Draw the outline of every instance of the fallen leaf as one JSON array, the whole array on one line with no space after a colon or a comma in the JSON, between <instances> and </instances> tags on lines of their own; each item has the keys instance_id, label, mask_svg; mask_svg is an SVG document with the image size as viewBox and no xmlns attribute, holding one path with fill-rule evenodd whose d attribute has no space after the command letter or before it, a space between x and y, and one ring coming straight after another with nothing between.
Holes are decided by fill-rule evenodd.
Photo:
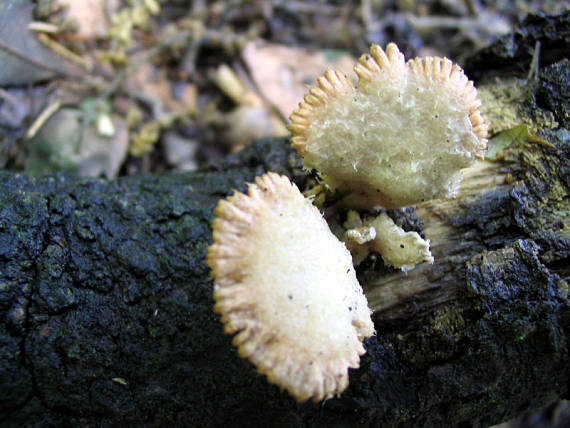
<instances>
[{"instance_id":1,"label":"fallen leaf","mask_svg":"<svg viewBox=\"0 0 570 428\"><path fill-rule=\"evenodd\" d=\"M536 143L550 147L554 147L553 145L539 137L532 134L531 133L527 124L522 124L501 132L489 140L487 153L486 154L486 158L490 160L495 160L500 158L502 151L513 144Z\"/></svg>"},{"instance_id":2,"label":"fallen leaf","mask_svg":"<svg viewBox=\"0 0 570 428\"><path fill-rule=\"evenodd\" d=\"M143 63L129 78L127 84L132 91L145 94L145 96L153 101L153 104L159 103L162 110L154 113L160 114L166 112L174 112L184 110L191 112L195 112L197 107L198 92L195 86L189 83L174 84L168 80L165 70L156 67L150 63Z\"/></svg>"},{"instance_id":3,"label":"fallen leaf","mask_svg":"<svg viewBox=\"0 0 570 428\"><path fill-rule=\"evenodd\" d=\"M66 70L64 64L58 55L46 47L35 38L35 33L29 30L28 26L32 19L32 12L34 5L30 0L3 0L0 5L0 86L13 85L21 85L50 79L60 74L65 74Z\"/></svg>"},{"instance_id":4,"label":"fallen leaf","mask_svg":"<svg viewBox=\"0 0 570 428\"><path fill-rule=\"evenodd\" d=\"M236 107L231 112L221 115L220 124L226 128L220 141L224 145L231 147L232 151L238 150L252 141L263 138L290 135L281 118L257 94L245 85L235 71L228 66L224 64L219 67L213 75L213 80L224 93L236 103Z\"/></svg>"},{"instance_id":5,"label":"fallen leaf","mask_svg":"<svg viewBox=\"0 0 570 428\"><path fill-rule=\"evenodd\" d=\"M303 99L307 86L315 84L317 77L323 74L328 67L333 68L345 74L352 75L352 70L355 60L345 52L336 50L328 51L311 52L304 49L269 43L261 40L256 40L248 43L243 52L243 57L251 72L253 79L261 92L280 112L284 117L288 117Z\"/></svg>"},{"instance_id":6,"label":"fallen leaf","mask_svg":"<svg viewBox=\"0 0 570 428\"><path fill-rule=\"evenodd\" d=\"M42 106L48 103L49 93L41 86L35 86L31 95L29 88L13 87L5 89L0 89L0 127L5 127L14 130L24 125L27 119L39 113Z\"/></svg>"},{"instance_id":7,"label":"fallen leaf","mask_svg":"<svg viewBox=\"0 0 570 428\"><path fill-rule=\"evenodd\" d=\"M199 146L198 140L186 138L172 131L167 131L162 139L162 147L165 158L169 165L176 167L178 170L191 171L198 169L197 157L197 153Z\"/></svg>"},{"instance_id":8,"label":"fallen leaf","mask_svg":"<svg viewBox=\"0 0 570 428\"><path fill-rule=\"evenodd\" d=\"M240 105L222 118L227 127L221 142L231 145L234 151L251 142L262 138L284 136L290 133L285 127L280 119L273 115L269 109L263 105L255 106Z\"/></svg>"}]
</instances>

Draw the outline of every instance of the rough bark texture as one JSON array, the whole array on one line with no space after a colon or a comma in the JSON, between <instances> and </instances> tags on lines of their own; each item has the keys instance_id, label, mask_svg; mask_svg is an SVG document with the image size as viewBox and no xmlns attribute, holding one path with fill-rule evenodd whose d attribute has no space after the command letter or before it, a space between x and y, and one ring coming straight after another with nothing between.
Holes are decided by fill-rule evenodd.
<instances>
[{"instance_id":1,"label":"rough bark texture","mask_svg":"<svg viewBox=\"0 0 570 428\"><path fill-rule=\"evenodd\" d=\"M431 239L436 262L405 275L370 261L360 268L360 276L375 309L376 336L367 341L360 369L350 372L350 388L340 397L321 403L300 404L258 375L249 363L237 356L212 309L211 281L203 259L211 237L210 223L217 200L241 188L256 175L270 169L293 177L302 186L306 177L298 170L298 160L284 140L259 141L243 152L199 173L132 177L113 181L85 180L55 176L38 180L7 172L0 173L0 425L5 426L360 426L487 426L568 395L570 384L568 339L570 332L570 305L567 297L570 253L569 191L570 187L570 139L568 131L568 61L557 59L545 67L527 93L523 108L556 119L547 127L536 121L539 135L553 146L544 145L531 138L519 138L469 176L458 200L434 202L412 210L391 213L405 228L422 230Z\"/></svg>"},{"instance_id":2,"label":"rough bark texture","mask_svg":"<svg viewBox=\"0 0 570 428\"><path fill-rule=\"evenodd\" d=\"M556 62L568 55L568 45L570 41L570 12L568 11L561 15L552 16L544 14L531 15L527 16L518 28L514 31L501 37L497 42L481 50L467 60L464 68L471 79L479 80L493 76L501 76L517 74L526 75L528 72L537 48L539 49L539 54L536 59L537 64L542 68Z\"/></svg>"}]
</instances>

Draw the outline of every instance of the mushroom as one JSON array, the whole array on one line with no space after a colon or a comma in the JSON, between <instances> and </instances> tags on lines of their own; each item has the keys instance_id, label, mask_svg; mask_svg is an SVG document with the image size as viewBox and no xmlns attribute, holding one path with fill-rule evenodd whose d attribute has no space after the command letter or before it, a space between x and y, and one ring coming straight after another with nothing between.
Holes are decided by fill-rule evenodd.
<instances>
[{"instance_id":1,"label":"mushroom","mask_svg":"<svg viewBox=\"0 0 570 428\"><path fill-rule=\"evenodd\" d=\"M354 208L370 208L374 206L394 208L416 204L426 200L455 196L461 177L461 169L472 165L475 159L483 157L487 144L486 136L487 128L479 110L481 103L472 82L468 80L461 68L446 58L429 57L413 59L407 62L395 44L390 43L384 52L376 43L372 45L370 54L364 54L354 68L358 78L357 86L348 77L330 69L317 79L318 84L310 88L299 108L291 114L289 129L293 134L292 143L302 156L305 168L317 170L325 183L333 189L346 192L345 204Z\"/></svg>"},{"instance_id":2,"label":"mushroom","mask_svg":"<svg viewBox=\"0 0 570 428\"><path fill-rule=\"evenodd\" d=\"M225 200L220 201L215 211L216 217L213 223L213 244L208 248L207 261L214 279L214 310L220 315L226 333L235 335L232 343L237 346L239 356L248 358L269 381L285 389L300 402L312 398L316 401L341 393L348 386L348 368L358 368L360 356L366 352L361 341L374 333L370 308L356 277L349 251L331 232L321 214L287 177L269 173L255 179L255 184L250 184L247 195L239 192Z\"/></svg>"},{"instance_id":3,"label":"mushroom","mask_svg":"<svg viewBox=\"0 0 570 428\"><path fill-rule=\"evenodd\" d=\"M349 211L349 219L344 225L348 228L344 234L343 239L353 256L354 265L360 264L372 249L380 253L385 264L406 271L411 269L417 264L423 262L433 264L434 260L429 249L429 240L425 240L416 232L406 232L400 227L385 213L381 213L377 217L363 222L359 218L359 223L353 227L349 226L359 214L354 211Z\"/></svg>"}]
</instances>

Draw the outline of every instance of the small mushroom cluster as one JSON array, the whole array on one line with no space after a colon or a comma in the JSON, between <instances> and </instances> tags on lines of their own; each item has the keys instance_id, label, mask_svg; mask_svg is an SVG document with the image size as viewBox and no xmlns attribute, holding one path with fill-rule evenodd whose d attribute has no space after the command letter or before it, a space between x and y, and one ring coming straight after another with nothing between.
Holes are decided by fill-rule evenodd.
<instances>
[{"instance_id":1,"label":"small mushroom cluster","mask_svg":"<svg viewBox=\"0 0 570 428\"><path fill-rule=\"evenodd\" d=\"M269 173L255 179L246 194L238 192L217 205L213 227L213 244L208 248L207 261L214 279L215 312L219 313L226 333L235 334L233 341L240 356L248 358L269 381L285 389L300 402L311 398L316 401L340 394L348 386L348 369L358 367L360 356L364 354L363 339L375 333L366 298L357 280L354 268L371 249L380 252L386 264L406 270L421 262L433 262L428 242L414 232L404 232L384 213L364 222L356 211L349 211L343 243L333 235L318 209L286 177ZM456 193L461 179L461 170L483 156L486 146L486 128L479 110L480 102L472 82L467 79L460 67L445 58L419 58L406 62L395 44L389 44L384 52L377 44L355 65L358 83L333 70L327 70L291 115L292 144L300 152L306 169L315 169L325 186L339 193L344 206L354 209L395 208L416 204L429 199L451 197Z\"/></svg>"}]
</instances>

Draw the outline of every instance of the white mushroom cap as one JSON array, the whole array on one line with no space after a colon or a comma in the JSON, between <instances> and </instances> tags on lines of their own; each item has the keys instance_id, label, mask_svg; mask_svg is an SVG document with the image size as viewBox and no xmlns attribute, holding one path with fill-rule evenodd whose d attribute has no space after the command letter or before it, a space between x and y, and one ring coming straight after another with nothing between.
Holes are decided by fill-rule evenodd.
<instances>
[{"instance_id":1,"label":"white mushroom cap","mask_svg":"<svg viewBox=\"0 0 570 428\"><path fill-rule=\"evenodd\" d=\"M312 398L316 401L341 393L348 386L348 368L359 367L359 356L366 352L361 341L375 332L366 298L357 280L348 250L331 232L321 214L286 177L269 173L255 179L255 184L250 184L247 195L237 192L226 200L221 200L215 211L217 217L213 223L214 244L208 248L207 263L211 268L215 282L214 295L216 312L221 314L226 334L237 333L233 340L240 356L247 357L268 380L287 390L300 402Z\"/></svg>"},{"instance_id":2,"label":"white mushroom cap","mask_svg":"<svg viewBox=\"0 0 570 428\"><path fill-rule=\"evenodd\" d=\"M405 62L404 56L392 42L384 51L377 45L372 45L370 54L363 55L354 68L359 78L357 87L346 77L336 71L328 70L315 87L311 87L296 111L292 113L289 128L293 134L292 143L302 156L305 167L316 169L331 188L351 192L346 204L364 208L378 205L388 208L412 205L425 200L455 196L461 177L461 169L470 166L476 158L482 157L487 145L486 135L487 129L479 110L480 102L472 82L467 79L460 67L445 58L418 58Z\"/></svg>"}]
</instances>

